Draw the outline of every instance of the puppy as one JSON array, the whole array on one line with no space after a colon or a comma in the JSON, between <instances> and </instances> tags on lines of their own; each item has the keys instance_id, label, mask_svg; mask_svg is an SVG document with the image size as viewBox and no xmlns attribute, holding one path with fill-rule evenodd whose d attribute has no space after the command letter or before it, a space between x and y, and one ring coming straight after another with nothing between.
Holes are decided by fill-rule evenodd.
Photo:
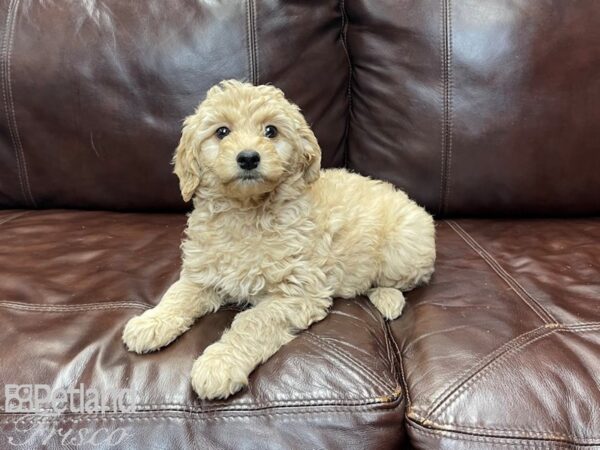
<instances>
[{"instance_id":1,"label":"puppy","mask_svg":"<svg viewBox=\"0 0 600 450\"><path fill-rule=\"evenodd\" d=\"M124 329L123 340L129 350L139 353L154 351L169 344L188 329L196 319L228 303L248 304L253 307L239 313L219 341L209 346L193 365L191 380L196 394L205 399L226 398L247 385L249 374L298 333L326 316L334 297L350 298L365 294L386 319L394 319L401 314L405 302L402 292L428 281L432 275L435 257L434 224L430 215L390 184L350 173L342 169L320 170L321 153L316 138L296 105L286 100L282 91L272 86L256 86L231 80L211 88L195 112L185 120L181 139L174 156L174 172L178 176L184 201L193 200L194 208L188 219L180 277L167 291L157 306L130 320Z\"/></svg>"}]
</instances>

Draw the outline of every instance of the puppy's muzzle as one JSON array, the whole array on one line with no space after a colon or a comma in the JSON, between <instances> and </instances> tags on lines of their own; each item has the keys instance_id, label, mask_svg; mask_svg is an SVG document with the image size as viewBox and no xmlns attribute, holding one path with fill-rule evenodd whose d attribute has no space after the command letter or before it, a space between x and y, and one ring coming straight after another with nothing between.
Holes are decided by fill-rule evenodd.
<instances>
[{"instance_id":1,"label":"puppy's muzzle","mask_svg":"<svg viewBox=\"0 0 600 450\"><path fill-rule=\"evenodd\" d=\"M257 168L260 162L260 156L258 152L250 150L244 150L237 154L236 160L238 165L241 169L249 171Z\"/></svg>"}]
</instances>

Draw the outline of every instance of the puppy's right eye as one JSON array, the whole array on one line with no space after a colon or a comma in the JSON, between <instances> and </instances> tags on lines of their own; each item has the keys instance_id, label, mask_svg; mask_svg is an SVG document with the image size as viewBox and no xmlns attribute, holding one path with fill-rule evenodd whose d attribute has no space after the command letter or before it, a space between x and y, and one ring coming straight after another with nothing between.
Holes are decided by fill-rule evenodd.
<instances>
[{"instance_id":1,"label":"puppy's right eye","mask_svg":"<svg viewBox=\"0 0 600 450\"><path fill-rule=\"evenodd\" d=\"M215 134L218 139L222 139L226 137L226 136L230 134L230 129L226 127L221 127L216 130Z\"/></svg>"}]
</instances>

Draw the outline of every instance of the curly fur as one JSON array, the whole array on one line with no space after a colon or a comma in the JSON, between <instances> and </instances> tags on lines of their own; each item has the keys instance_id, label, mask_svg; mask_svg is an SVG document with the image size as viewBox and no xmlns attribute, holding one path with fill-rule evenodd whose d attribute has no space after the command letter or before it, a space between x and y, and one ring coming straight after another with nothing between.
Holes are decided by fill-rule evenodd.
<instances>
[{"instance_id":1,"label":"curly fur","mask_svg":"<svg viewBox=\"0 0 600 450\"><path fill-rule=\"evenodd\" d=\"M316 139L296 105L287 101L281 91L271 86L254 86L236 81L224 81L210 90L195 112L185 120L181 139L173 159L184 200L193 199L194 209L189 216L185 239L182 245L183 261L180 279L168 289L158 306L128 321L122 337L128 349L140 353L153 351L167 345L188 329L197 318L227 303L244 303L254 306L237 315L228 330L195 361L191 376L193 388L201 398L226 398L248 384L248 375L298 333L326 316L333 297L351 298L364 293L388 320L401 315L404 304L403 292L429 280L435 261L434 223L430 215L390 184L353 174L342 169L320 170L321 152ZM261 157L257 179L242 179L235 155L246 149L256 150ZM266 125L275 125L280 133L274 138L265 137ZM214 131L226 125L232 132L220 140Z\"/></svg>"}]
</instances>

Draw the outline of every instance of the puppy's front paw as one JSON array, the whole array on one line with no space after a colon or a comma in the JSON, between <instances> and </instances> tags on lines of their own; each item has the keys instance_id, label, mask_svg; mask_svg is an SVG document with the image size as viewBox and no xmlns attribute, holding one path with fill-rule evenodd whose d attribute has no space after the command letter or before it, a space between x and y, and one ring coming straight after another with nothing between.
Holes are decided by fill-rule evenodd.
<instances>
[{"instance_id":1,"label":"puppy's front paw","mask_svg":"<svg viewBox=\"0 0 600 450\"><path fill-rule=\"evenodd\" d=\"M224 350L226 353L226 346L217 343L210 346L206 349L203 355L196 360L193 366L191 374L191 381L194 390L200 398L207 399L215 399L219 398L224 399L237 392L248 384L248 375L243 368L236 364L234 359L223 355ZM219 351L214 351L217 347Z\"/></svg>"},{"instance_id":2,"label":"puppy's front paw","mask_svg":"<svg viewBox=\"0 0 600 450\"><path fill-rule=\"evenodd\" d=\"M149 310L138 316L131 319L125 326L122 337L123 341L129 350L138 353L145 353L157 350L167 345L188 329L188 325L181 318L163 317L151 310Z\"/></svg>"}]
</instances>

